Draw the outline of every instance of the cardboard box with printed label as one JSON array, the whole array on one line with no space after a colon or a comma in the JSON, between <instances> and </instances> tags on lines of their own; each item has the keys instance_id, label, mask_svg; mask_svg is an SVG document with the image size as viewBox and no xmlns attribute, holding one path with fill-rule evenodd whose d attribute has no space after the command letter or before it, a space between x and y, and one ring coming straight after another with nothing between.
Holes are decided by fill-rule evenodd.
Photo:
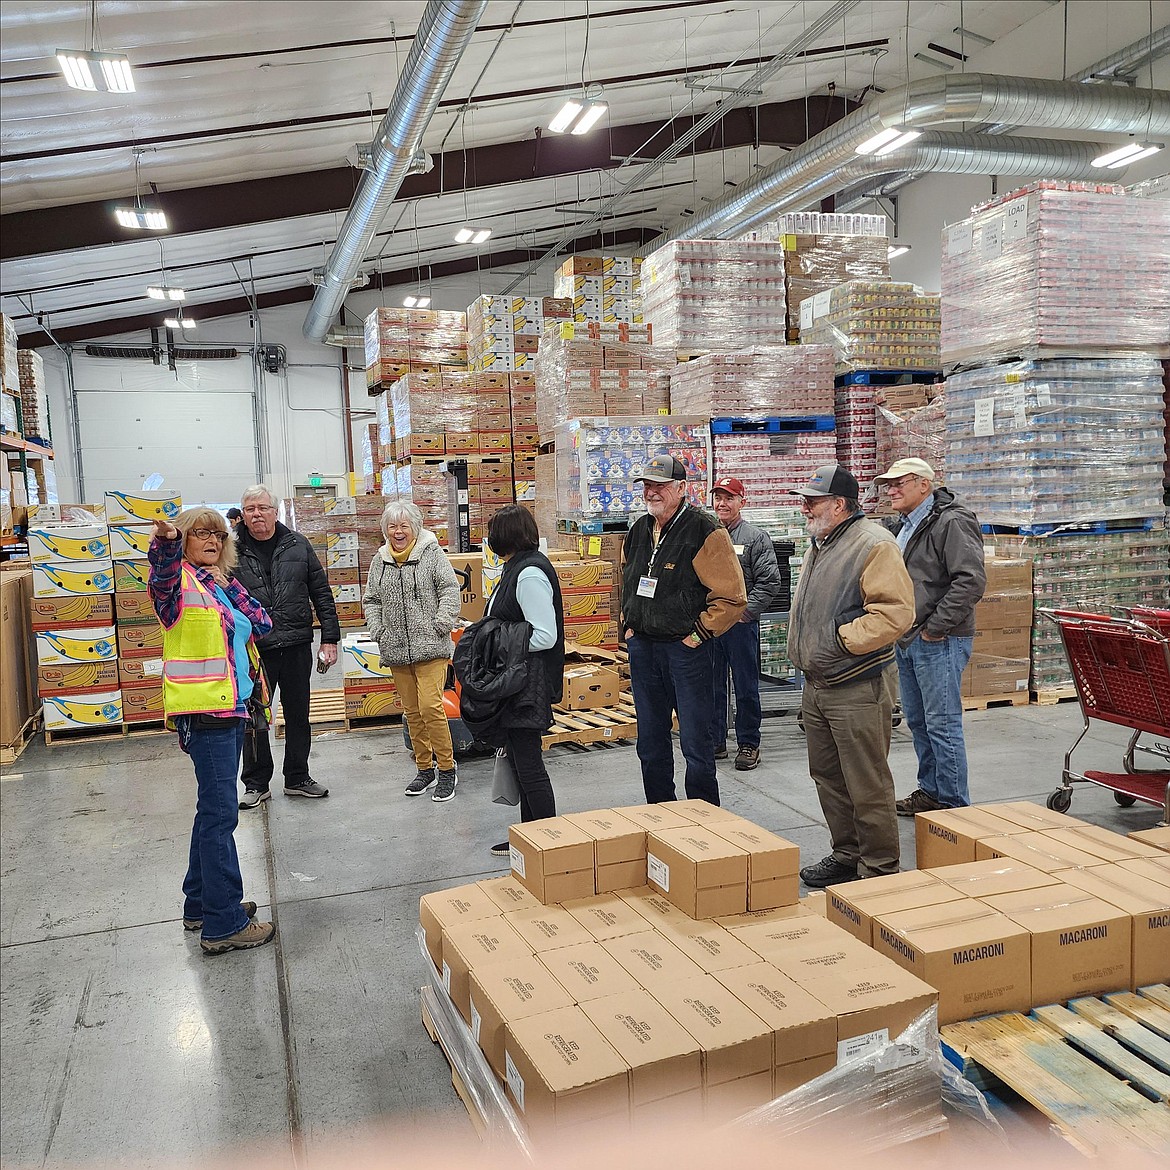
<instances>
[{"instance_id":1,"label":"cardboard box with printed label","mask_svg":"<svg viewBox=\"0 0 1170 1170\"><path fill-rule=\"evenodd\" d=\"M760 961L750 965L737 967L714 973L716 979L726 987L772 1030L773 1058L773 1097L778 1096L832 1069L836 1063L837 1027L835 1016L809 992L802 988L770 963Z\"/></svg>"},{"instance_id":2,"label":"cardboard box with printed label","mask_svg":"<svg viewBox=\"0 0 1170 1170\"><path fill-rule=\"evenodd\" d=\"M661 804L650 804L646 805L621 806L611 810L648 830L654 830L685 827L694 822Z\"/></svg>"},{"instance_id":3,"label":"cardboard box with printed label","mask_svg":"<svg viewBox=\"0 0 1170 1170\"><path fill-rule=\"evenodd\" d=\"M498 878L480 880L476 885L494 902L499 906L501 912L506 912L523 909L536 909L541 905L529 892L509 874Z\"/></svg>"},{"instance_id":4,"label":"cardboard box with printed label","mask_svg":"<svg viewBox=\"0 0 1170 1170\"><path fill-rule=\"evenodd\" d=\"M114 593L113 562L109 560L98 560L85 565L79 564L65 565L33 564L32 570L33 596L37 598L72 597Z\"/></svg>"},{"instance_id":5,"label":"cardboard box with printed label","mask_svg":"<svg viewBox=\"0 0 1170 1170\"><path fill-rule=\"evenodd\" d=\"M105 518L109 525L152 525L156 519L165 519L172 522L183 509L181 493L168 490L140 490L133 492L105 492Z\"/></svg>"},{"instance_id":6,"label":"cardboard box with printed label","mask_svg":"<svg viewBox=\"0 0 1170 1170\"><path fill-rule=\"evenodd\" d=\"M924 1013L937 1007L938 991L882 955L870 950L872 958L870 965L857 965L823 973L806 982L794 976L794 980L817 998L836 1018L838 1063L881 1047L898 1037Z\"/></svg>"},{"instance_id":7,"label":"cardboard box with printed label","mask_svg":"<svg viewBox=\"0 0 1170 1170\"><path fill-rule=\"evenodd\" d=\"M1041 888L1060 884L1061 878L1037 869L1029 864L1010 858L1002 857L924 871L939 879L966 897L979 898L989 895Z\"/></svg>"},{"instance_id":8,"label":"cardboard box with printed label","mask_svg":"<svg viewBox=\"0 0 1170 1170\"><path fill-rule=\"evenodd\" d=\"M123 685L121 689L124 723L156 722L165 719L163 685L160 681L155 683L145 682Z\"/></svg>"},{"instance_id":9,"label":"cardboard box with printed label","mask_svg":"<svg viewBox=\"0 0 1170 1170\"><path fill-rule=\"evenodd\" d=\"M697 825L708 825L715 821L736 819L741 820L738 815L725 808L710 803L701 799L682 799L673 801L662 802L656 806L660 809L675 812L685 820Z\"/></svg>"},{"instance_id":10,"label":"cardboard box with printed label","mask_svg":"<svg viewBox=\"0 0 1170 1170\"><path fill-rule=\"evenodd\" d=\"M618 892L619 897L648 924L656 929L665 924L672 924L684 928L696 921L677 907L665 896L648 886Z\"/></svg>"},{"instance_id":11,"label":"cardboard box with printed label","mask_svg":"<svg viewBox=\"0 0 1170 1170\"><path fill-rule=\"evenodd\" d=\"M540 952L537 957L577 1003L639 989L640 983L596 940Z\"/></svg>"},{"instance_id":12,"label":"cardboard box with printed label","mask_svg":"<svg viewBox=\"0 0 1170 1170\"><path fill-rule=\"evenodd\" d=\"M650 887L665 895L679 910L696 919L743 912L747 909L748 857L746 851L712 832L708 826L694 824L688 828L657 831L647 834L647 874Z\"/></svg>"},{"instance_id":13,"label":"cardboard box with printed label","mask_svg":"<svg viewBox=\"0 0 1170 1170\"><path fill-rule=\"evenodd\" d=\"M1031 987L1031 939L1027 930L980 901L959 897L955 901L877 915L874 919L874 948L939 991L939 1024L948 1023L994 1013L1029 1010L1033 1005Z\"/></svg>"},{"instance_id":14,"label":"cardboard box with printed label","mask_svg":"<svg viewBox=\"0 0 1170 1170\"><path fill-rule=\"evenodd\" d=\"M114 587L115 593L141 593L147 591L149 582L149 562L135 561L118 561L113 565Z\"/></svg>"},{"instance_id":15,"label":"cardboard box with printed label","mask_svg":"<svg viewBox=\"0 0 1170 1170\"><path fill-rule=\"evenodd\" d=\"M561 705L570 710L584 710L616 706L622 693L622 680L616 671L593 664L575 664L565 666L562 701Z\"/></svg>"},{"instance_id":16,"label":"cardboard box with printed label","mask_svg":"<svg viewBox=\"0 0 1170 1170\"><path fill-rule=\"evenodd\" d=\"M846 940L857 941L840 927L819 916L802 911L782 918L768 917L739 926L731 926L732 932L761 957L775 964L779 958L811 946L837 944Z\"/></svg>"},{"instance_id":17,"label":"cardboard box with printed label","mask_svg":"<svg viewBox=\"0 0 1170 1170\"><path fill-rule=\"evenodd\" d=\"M601 940L644 931L648 921L622 898L613 893L603 893L591 897L565 902L561 908L574 916L589 932L596 939Z\"/></svg>"},{"instance_id":18,"label":"cardboard box with printed label","mask_svg":"<svg viewBox=\"0 0 1170 1170\"><path fill-rule=\"evenodd\" d=\"M442 934L441 955L441 974L444 985L454 1004L465 1021L470 1023L470 971L510 955L530 956L532 952L502 914L444 927Z\"/></svg>"},{"instance_id":19,"label":"cardboard box with printed label","mask_svg":"<svg viewBox=\"0 0 1170 1170\"><path fill-rule=\"evenodd\" d=\"M31 627L35 630L61 629L108 626L114 623L113 597L109 594L95 594L87 596L34 597L30 599Z\"/></svg>"},{"instance_id":20,"label":"cardboard box with printed label","mask_svg":"<svg viewBox=\"0 0 1170 1170\"><path fill-rule=\"evenodd\" d=\"M471 969L469 1003L472 1034L493 1070L502 1078L505 1074L505 1026L526 1017L573 1005L572 997L534 956L515 953Z\"/></svg>"},{"instance_id":21,"label":"cardboard box with printed label","mask_svg":"<svg viewBox=\"0 0 1170 1170\"><path fill-rule=\"evenodd\" d=\"M646 881L646 833L644 829L609 809L593 812L565 815L564 819L587 835L593 842L596 892L600 894L643 885Z\"/></svg>"},{"instance_id":22,"label":"cardboard box with printed label","mask_svg":"<svg viewBox=\"0 0 1170 1170\"><path fill-rule=\"evenodd\" d=\"M583 1002L580 1006L602 1035L630 1067L630 1095L634 1123L658 1122L670 1119L691 1122L702 1109L702 1060L700 1043L647 990L639 989Z\"/></svg>"},{"instance_id":23,"label":"cardboard box with printed label","mask_svg":"<svg viewBox=\"0 0 1170 1170\"><path fill-rule=\"evenodd\" d=\"M550 905L595 894L594 859L594 840L579 827L561 816L514 824L509 831L511 868L514 875L540 902Z\"/></svg>"},{"instance_id":24,"label":"cardboard box with printed label","mask_svg":"<svg viewBox=\"0 0 1170 1170\"><path fill-rule=\"evenodd\" d=\"M688 978L703 973L701 968L656 930L648 927L643 932L598 941L643 986L651 990L656 983Z\"/></svg>"},{"instance_id":25,"label":"cardboard box with printed label","mask_svg":"<svg viewBox=\"0 0 1170 1170\"><path fill-rule=\"evenodd\" d=\"M782 947L776 947L772 939L740 932L738 936L756 951L767 951L761 955L802 985L815 990L814 984L821 976L839 970L872 964L874 953L871 948L847 932L835 927L826 920L821 920L831 931L815 931Z\"/></svg>"},{"instance_id":26,"label":"cardboard box with printed label","mask_svg":"<svg viewBox=\"0 0 1170 1170\"><path fill-rule=\"evenodd\" d=\"M404 710L396 688L393 683L363 685L359 683L353 686L348 685L344 687L344 701L346 718L350 720L371 719L383 719L401 715Z\"/></svg>"},{"instance_id":27,"label":"cardboard box with printed label","mask_svg":"<svg viewBox=\"0 0 1170 1170\"><path fill-rule=\"evenodd\" d=\"M53 694L75 694L88 691L100 692L119 689L119 672L117 660L107 659L102 661L79 663L63 663L38 667L37 675L37 693L42 696Z\"/></svg>"},{"instance_id":28,"label":"cardboard box with printed label","mask_svg":"<svg viewBox=\"0 0 1170 1170\"><path fill-rule=\"evenodd\" d=\"M447 553L448 557L460 586L461 594L460 618L469 623L484 617L485 601L483 576L484 558L483 553Z\"/></svg>"},{"instance_id":29,"label":"cardboard box with printed label","mask_svg":"<svg viewBox=\"0 0 1170 1170\"><path fill-rule=\"evenodd\" d=\"M163 648L163 628L156 618L118 620L116 624L119 654L123 656L156 658L160 656Z\"/></svg>"},{"instance_id":30,"label":"cardboard box with printed label","mask_svg":"<svg viewBox=\"0 0 1170 1170\"><path fill-rule=\"evenodd\" d=\"M1050 874L1056 874L1065 869L1090 867L1105 864L1102 859L1075 846L1057 840L1045 833L1026 832L1015 836L985 838L977 843L977 859L1008 857L1025 863Z\"/></svg>"},{"instance_id":31,"label":"cardboard box with printed label","mask_svg":"<svg viewBox=\"0 0 1170 1170\"><path fill-rule=\"evenodd\" d=\"M990 812L983 806L920 813L915 816L916 861L920 870L976 861L976 843L984 837L1009 835L1027 830Z\"/></svg>"},{"instance_id":32,"label":"cardboard box with printed label","mask_svg":"<svg viewBox=\"0 0 1170 1170\"><path fill-rule=\"evenodd\" d=\"M35 563L66 563L109 559L111 555L108 530L105 525L56 526L30 527L27 536L30 559Z\"/></svg>"},{"instance_id":33,"label":"cardboard box with printed label","mask_svg":"<svg viewBox=\"0 0 1170 1170\"><path fill-rule=\"evenodd\" d=\"M1032 1005L1063 1003L1072 998L1130 988L1132 972L1132 919L1126 912L1073 886L1064 884L1058 887L989 896L982 901L1030 931L1032 939Z\"/></svg>"},{"instance_id":34,"label":"cardboard box with printed label","mask_svg":"<svg viewBox=\"0 0 1170 1170\"><path fill-rule=\"evenodd\" d=\"M116 620L152 619L158 621L157 616L149 592L132 592L119 594L115 593L114 600L114 614Z\"/></svg>"},{"instance_id":35,"label":"cardboard box with printed label","mask_svg":"<svg viewBox=\"0 0 1170 1170\"><path fill-rule=\"evenodd\" d=\"M146 561L150 544L153 536L153 528L128 525L118 525L110 524L109 533L111 554L115 562L128 560Z\"/></svg>"},{"instance_id":36,"label":"cardboard box with printed label","mask_svg":"<svg viewBox=\"0 0 1170 1170\"><path fill-rule=\"evenodd\" d=\"M708 1122L730 1119L772 1098L773 1030L712 975L704 973L687 979L661 983L647 989L701 1045L705 1116Z\"/></svg>"},{"instance_id":37,"label":"cardboard box with printed label","mask_svg":"<svg viewBox=\"0 0 1170 1170\"><path fill-rule=\"evenodd\" d=\"M697 921L688 919L686 923L664 922L656 927L663 936L697 964L704 971L717 975L724 971L735 967L754 964L758 961L758 955L733 934L711 921Z\"/></svg>"},{"instance_id":38,"label":"cardboard box with printed label","mask_svg":"<svg viewBox=\"0 0 1170 1170\"><path fill-rule=\"evenodd\" d=\"M799 899L799 847L792 843L739 817L711 821L708 826L712 832L742 849L748 854L748 910L761 910L795 904Z\"/></svg>"},{"instance_id":39,"label":"cardboard box with printed label","mask_svg":"<svg viewBox=\"0 0 1170 1170\"><path fill-rule=\"evenodd\" d=\"M1170 885L1170 858L1145 857L1138 859L1123 861L1115 863L1120 867L1130 872L1144 876L1165 885Z\"/></svg>"},{"instance_id":40,"label":"cardboard box with printed label","mask_svg":"<svg viewBox=\"0 0 1170 1170\"><path fill-rule=\"evenodd\" d=\"M38 663L40 667L78 663L91 663L106 660L114 660L117 656L117 646L115 626L103 626L92 628L74 628L58 631L48 630L38 631L35 636L35 644Z\"/></svg>"},{"instance_id":41,"label":"cardboard box with printed label","mask_svg":"<svg viewBox=\"0 0 1170 1170\"><path fill-rule=\"evenodd\" d=\"M444 928L500 914L500 908L475 883L423 895L420 899L420 925L424 932L425 944L436 970L441 971L442 957L442 938Z\"/></svg>"},{"instance_id":42,"label":"cardboard box with printed label","mask_svg":"<svg viewBox=\"0 0 1170 1170\"><path fill-rule=\"evenodd\" d=\"M47 695L43 697L43 714L45 729L49 732L111 726L122 724L123 720L121 690L102 691L77 695Z\"/></svg>"},{"instance_id":43,"label":"cardboard box with printed label","mask_svg":"<svg viewBox=\"0 0 1170 1170\"><path fill-rule=\"evenodd\" d=\"M827 891L827 919L868 945L874 945L873 920L879 915L963 899L964 895L932 875L919 870L912 870L829 887Z\"/></svg>"},{"instance_id":44,"label":"cardboard box with printed label","mask_svg":"<svg viewBox=\"0 0 1170 1170\"><path fill-rule=\"evenodd\" d=\"M795 917L804 917L813 913L809 905L812 895L795 904L758 911L748 911L742 914L716 917L713 921L728 931L737 932L749 927L777 922L786 922Z\"/></svg>"},{"instance_id":45,"label":"cardboard box with printed label","mask_svg":"<svg viewBox=\"0 0 1170 1170\"><path fill-rule=\"evenodd\" d=\"M561 906L538 906L508 912L509 922L534 953L592 941L593 937L580 921Z\"/></svg>"},{"instance_id":46,"label":"cardboard box with printed label","mask_svg":"<svg viewBox=\"0 0 1170 1170\"><path fill-rule=\"evenodd\" d=\"M1045 830L1044 835L1108 862L1114 862L1134 859L1140 857L1159 857L1160 851L1155 848L1133 840L1123 835L1098 826L1085 824L1062 829Z\"/></svg>"},{"instance_id":47,"label":"cardboard box with printed label","mask_svg":"<svg viewBox=\"0 0 1170 1170\"><path fill-rule=\"evenodd\" d=\"M554 1133L563 1140L594 1133L598 1127L627 1127L630 1115L630 1071L628 1065L579 1006L568 1006L507 1022L504 1077L507 1095L524 1119L528 1133L537 1138Z\"/></svg>"}]
</instances>

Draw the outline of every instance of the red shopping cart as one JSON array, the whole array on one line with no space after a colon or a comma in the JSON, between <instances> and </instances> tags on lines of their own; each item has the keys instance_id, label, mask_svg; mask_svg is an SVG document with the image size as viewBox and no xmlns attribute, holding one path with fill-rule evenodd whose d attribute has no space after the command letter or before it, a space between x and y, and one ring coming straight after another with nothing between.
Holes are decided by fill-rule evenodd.
<instances>
[{"instance_id":1,"label":"red shopping cart","mask_svg":"<svg viewBox=\"0 0 1170 1170\"><path fill-rule=\"evenodd\" d=\"M1138 769L1133 760L1138 750L1170 763L1170 743L1156 741L1152 747L1137 745L1142 733L1170 738L1170 610L1134 609L1124 618L1062 610L1039 611L1056 623L1063 639L1085 725L1065 756L1061 786L1047 799L1048 808L1065 813L1071 805L1073 783L1088 782L1111 790L1118 804L1126 808L1138 801L1162 807L1164 822L1170 824L1170 768ZM1071 757L1087 733L1092 718L1132 729L1120 772L1087 771L1083 774L1071 770Z\"/></svg>"}]
</instances>

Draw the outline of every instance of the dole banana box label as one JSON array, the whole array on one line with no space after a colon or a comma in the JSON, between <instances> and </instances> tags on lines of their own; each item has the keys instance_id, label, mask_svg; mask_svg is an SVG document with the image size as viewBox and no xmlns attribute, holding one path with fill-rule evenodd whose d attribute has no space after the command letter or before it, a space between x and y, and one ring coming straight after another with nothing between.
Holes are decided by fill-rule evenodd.
<instances>
[{"instance_id":1,"label":"dole banana box label","mask_svg":"<svg viewBox=\"0 0 1170 1170\"><path fill-rule=\"evenodd\" d=\"M29 528L28 537L29 554L33 563L54 563L87 562L111 557L107 526L103 525L66 526Z\"/></svg>"},{"instance_id":2,"label":"dole banana box label","mask_svg":"<svg viewBox=\"0 0 1170 1170\"><path fill-rule=\"evenodd\" d=\"M87 596L33 597L30 602L31 625L34 630L51 630L67 628L90 628L106 626L113 622L113 598L108 594L96 594Z\"/></svg>"},{"instance_id":3,"label":"dole banana box label","mask_svg":"<svg viewBox=\"0 0 1170 1170\"><path fill-rule=\"evenodd\" d=\"M402 714L403 708L396 691L392 688L383 690L357 691L345 691L346 716L351 719L372 718Z\"/></svg>"},{"instance_id":4,"label":"dole banana box label","mask_svg":"<svg viewBox=\"0 0 1170 1170\"><path fill-rule=\"evenodd\" d=\"M113 566L114 586L115 593L141 593L147 591L149 579L149 566L147 562L135 560L116 561Z\"/></svg>"},{"instance_id":5,"label":"dole banana box label","mask_svg":"<svg viewBox=\"0 0 1170 1170\"><path fill-rule=\"evenodd\" d=\"M134 560L146 561L147 556L153 533L153 528L128 525L113 525L109 527L111 552L115 561Z\"/></svg>"},{"instance_id":6,"label":"dole banana box label","mask_svg":"<svg viewBox=\"0 0 1170 1170\"><path fill-rule=\"evenodd\" d=\"M613 586L613 562L602 560L586 561L556 561L553 566L557 574L562 589L589 590Z\"/></svg>"},{"instance_id":7,"label":"dole banana box label","mask_svg":"<svg viewBox=\"0 0 1170 1170\"><path fill-rule=\"evenodd\" d=\"M89 728L119 725L123 722L121 693L118 689L105 692L82 695L48 695L43 698L43 715L46 730L50 731Z\"/></svg>"},{"instance_id":8,"label":"dole banana box label","mask_svg":"<svg viewBox=\"0 0 1170 1170\"><path fill-rule=\"evenodd\" d=\"M181 493L167 490L142 490L135 492L107 492L105 496L106 518L110 525L148 525L159 519L174 520L182 510Z\"/></svg>"},{"instance_id":9,"label":"dole banana box label","mask_svg":"<svg viewBox=\"0 0 1170 1170\"><path fill-rule=\"evenodd\" d=\"M32 569L33 595L37 598L88 596L113 593L114 586L112 564L111 560L98 560L86 565L33 564Z\"/></svg>"},{"instance_id":10,"label":"dole banana box label","mask_svg":"<svg viewBox=\"0 0 1170 1170\"><path fill-rule=\"evenodd\" d=\"M43 666L38 669L38 693L42 696L54 694L73 694L86 691L108 691L119 686L118 664L114 659L104 661Z\"/></svg>"},{"instance_id":11,"label":"dole banana box label","mask_svg":"<svg viewBox=\"0 0 1170 1170\"><path fill-rule=\"evenodd\" d=\"M87 663L117 659L117 642L113 625L88 629L50 630L36 632L36 647L38 663L41 667L77 663Z\"/></svg>"},{"instance_id":12,"label":"dole banana box label","mask_svg":"<svg viewBox=\"0 0 1170 1170\"><path fill-rule=\"evenodd\" d=\"M578 619L601 615L606 621L610 620L612 591L608 589L600 592L562 593L564 617Z\"/></svg>"},{"instance_id":13,"label":"dole banana box label","mask_svg":"<svg viewBox=\"0 0 1170 1170\"><path fill-rule=\"evenodd\" d=\"M150 619L128 619L119 621L117 625L118 640L123 655L139 657L159 657L163 643L163 628L156 618Z\"/></svg>"},{"instance_id":14,"label":"dole banana box label","mask_svg":"<svg viewBox=\"0 0 1170 1170\"><path fill-rule=\"evenodd\" d=\"M146 592L114 594L114 612L117 620L134 619L157 618L150 595Z\"/></svg>"}]
</instances>

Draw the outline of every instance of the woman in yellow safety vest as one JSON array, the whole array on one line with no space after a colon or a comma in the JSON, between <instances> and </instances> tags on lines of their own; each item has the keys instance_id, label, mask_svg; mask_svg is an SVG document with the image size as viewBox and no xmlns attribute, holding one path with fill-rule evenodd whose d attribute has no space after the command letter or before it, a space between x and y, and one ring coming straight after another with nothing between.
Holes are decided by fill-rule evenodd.
<instances>
[{"instance_id":1,"label":"woman in yellow safety vest","mask_svg":"<svg viewBox=\"0 0 1170 1170\"><path fill-rule=\"evenodd\" d=\"M269 633L272 623L266 611L231 574L238 554L223 517L211 508L190 508L171 519L156 519L149 552L149 595L164 630L162 681L167 725L178 732L182 749L192 757L198 786L197 807L191 837L189 865L184 883L184 930L200 932L203 953L218 954L264 945L276 935L273 923L255 921L256 902L244 901L242 879L233 835L238 819L237 779L245 733L253 719L267 719L265 687L253 638Z\"/></svg>"}]
</instances>

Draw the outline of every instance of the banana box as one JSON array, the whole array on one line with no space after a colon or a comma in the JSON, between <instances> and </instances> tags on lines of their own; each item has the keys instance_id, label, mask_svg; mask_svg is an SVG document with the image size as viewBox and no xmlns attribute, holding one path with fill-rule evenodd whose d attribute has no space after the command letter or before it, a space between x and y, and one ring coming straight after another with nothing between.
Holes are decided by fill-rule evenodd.
<instances>
[{"instance_id":1,"label":"banana box","mask_svg":"<svg viewBox=\"0 0 1170 1170\"><path fill-rule=\"evenodd\" d=\"M85 694L46 695L43 699L43 714L45 729L50 732L54 731L115 726L123 723L122 697L120 690L115 690Z\"/></svg>"},{"instance_id":2,"label":"banana box","mask_svg":"<svg viewBox=\"0 0 1170 1170\"><path fill-rule=\"evenodd\" d=\"M113 593L114 586L112 561L105 559L83 564L64 565L32 564L33 596L37 598L88 596Z\"/></svg>"},{"instance_id":3,"label":"banana box","mask_svg":"<svg viewBox=\"0 0 1170 1170\"><path fill-rule=\"evenodd\" d=\"M612 562L604 560L565 560L551 558L559 580L562 591L571 590L591 591L604 587L608 590L614 583L614 567Z\"/></svg>"},{"instance_id":4,"label":"banana box","mask_svg":"<svg viewBox=\"0 0 1170 1170\"><path fill-rule=\"evenodd\" d=\"M359 552L355 533L352 547L340 547L327 544L325 563L327 569L358 569Z\"/></svg>"},{"instance_id":5,"label":"banana box","mask_svg":"<svg viewBox=\"0 0 1170 1170\"><path fill-rule=\"evenodd\" d=\"M346 530L348 531L326 531L326 544L327 556L331 553L338 553L351 551L356 554L359 549L359 540L357 531Z\"/></svg>"},{"instance_id":6,"label":"banana box","mask_svg":"<svg viewBox=\"0 0 1170 1170\"><path fill-rule=\"evenodd\" d=\"M116 621L140 619L158 619L149 593L145 592L132 592L130 593L116 593L114 599L114 611Z\"/></svg>"},{"instance_id":7,"label":"banana box","mask_svg":"<svg viewBox=\"0 0 1170 1170\"><path fill-rule=\"evenodd\" d=\"M330 587L335 603L353 603L360 604L362 593L361 585L343 585L331 584Z\"/></svg>"},{"instance_id":8,"label":"banana box","mask_svg":"<svg viewBox=\"0 0 1170 1170\"><path fill-rule=\"evenodd\" d=\"M144 592L148 589L149 577L149 565L146 561L126 560L121 560L114 563L114 587L115 593L131 593Z\"/></svg>"},{"instance_id":9,"label":"banana box","mask_svg":"<svg viewBox=\"0 0 1170 1170\"><path fill-rule=\"evenodd\" d=\"M165 718L162 681L124 686L121 691L122 697L123 718L125 723L135 723L159 721Z\"/></svg>"},{"instance_id":10,"label":"banana box","mask_svg":"<svg viewBox=\"0 0 1170 1170\"><path fill-rule=\"evenodd\" d=\"M596 617L588 617L580 619L566 618L565 623L565 639L583 646L616 646L618 642L618 631L616 623L607 615Z\"/></svg>"},{"instance_id":11,"label":"banana box","mask_svg":"<svg viewBox=\"0 0 1170 1170\"><path fill-rule=\"evenodd\" d=\"M392 672L390 667L380 666L380 651L376 642L357 635L347 635L343 640L341 648L344 680L348 683L359 680L383 681L392 680Z\"/></svg>"},{"instance_id":12,"label":"banana box","mask_svg":"<svg viewBox=\"0 0 1170 1170\"><path fill-rule=\"evenodd\" d=\"M151 527L112 524L109 528L111 553L115 561L137 560L145 562L154 531Z\"/></svg>"},{"instance_id":13,"label":"banana box","mask_svg":"<svg viewBox=\"0 0 1170 1170\"><path fill-rule=\"evenodd\" d=\"M325 497L323 511L326 516L357 516L357 506L355 498L350 496L342 497Z\"/></svg>"},{"instance_id":14,"label":"banana box","mask_svg":"<svg viewBox=\"0 0 1170 1170\"><path fill-rule=\"evenodd\" d=\"M364 624L363 608L360 602L337 602L335 606L339 622L344 625Z\"/></svg>"},{"instance_id":15,"label":"banana box","mask_svg":"<svg viewBox=\"0 0 1170 1170\"><path fill-rule=\"evenodd\" d=\"M346 715L348 719L376 718L402 714L403 709L395 688L390 684L363 689L346 688L344 692Z\"/></svg>"},{"instance_id":16,"label":"banana box","mask_svg":"<svg viewBox=\"0 0 1170 1170\"><path fill-rule=\"evenodd\" d=\"M112 525L150 525L158 519L174 520L183 509L181 493L168 490L142 490L134 492L105 492L106 521Z\"/></svg>"},{"instance_id":17,"label":"banana box","mask_svg":"<svg viewBox=\"0 0 1170 1170\"><path fill-rule=\"evenodd\" d=\"M38 694L42 696L50 695L108 691L119 686L118 662L112 658L103 661L79 663L65 663L38 667Z\"/></svg>"},{"instance_id":18,"label":"banana box","mask_svg":"<svg viewBox=\"0 0 1170 1170\"><path fill-rule=\"evenodd\" d=\"M38 631L35 636L38 663L40 667L68 664L88 663L117 659L117 644L114 626L58 630Z\"/></svg>"},{"instance_id":19,"label":"banana box","mask_svg":"<svg viewBox=\"0 0 1170 1170\"><path fill-rule=\"evenodd\" d=\"M59 563L82 562L109 558L111 554L108 531L106 525L78 525L72 526L34 527L28 530L28 543L30 559L35 563Z\"/></svg>"},{"instance_id":20,"label":"banana box","mask_svg":"<svg viewBox=\"0 0 1170 1170\"><path fill-rule=\"evenodd\" d=\"M582 592L566 592L562 594L563 613L566 620L600 616L606 621L610 620L611 608L612 590L608 588L600 591Z\"/></svg>"},{"instance_id":21,"label":"banana box","mask_svg":"<svg viewBox=\"0 0 1170 1170\"><path fill-rule=\"evenodd\" d=\"M124 690L134 685L153 684L161 685L163 670L163 659L159 657L151 657L131 658L123 656L118 661L118 679Z\"/></svg>"},{"instance_id":22,"label":"banana box","mask_svg":"<svg viewBox=\"0 0 1170 1170\"><path fill-rule=\"evenodd\" d=\"M120 654L125 657L156 658L161 656L163 644L163 628L155 616L148 619L123 619L118 621L116 626Z\"/></svg>"},{"instance_id":23,"label":"banana box","mask_svg":"<svg viewBox=\"0 0 1170 1170\"><path fill-rule=\"evenodd\" d=\"M109 626L114 622L113 597L108 594L95 594L87 596L64 596L32 598L30 604L31 624L33 631Z\"/></svg>"},{"instance_id":24,"label":"banana box","mask_svg":"<svg viewBox=\"0 0 1170 1170\"><path fill-rule=\"evenodd\" d=\"M29 521L32 526L44 526L71 525L76 522L87 523L90 518L105 523L105 503L44 503L30 506Z\"/></svg>"}]
</instances>

